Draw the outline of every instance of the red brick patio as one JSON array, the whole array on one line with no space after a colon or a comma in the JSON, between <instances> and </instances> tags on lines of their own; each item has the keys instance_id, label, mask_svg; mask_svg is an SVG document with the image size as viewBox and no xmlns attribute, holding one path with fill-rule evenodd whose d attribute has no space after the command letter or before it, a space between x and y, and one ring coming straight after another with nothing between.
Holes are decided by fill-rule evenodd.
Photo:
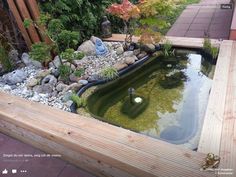
<instances>
[{"instance_id":1,"label":"red brick patio","mask_svg":"<svg viewBox=\"0 0 236 177\"><path fill-rule=\"evenodd\" d=\"M228 2L231 0L202 0L199 4L189 5L182 13L168 32L166 36L188 37L194 37L201 38L206 36L207 34L209 38L217 39L228 39L229 37L231 23L233 12L233 10L230 10L220 9L220 4L230 3Z\"/></svg>"},{"instance_id":2,"label":"red brick patio","mask_svg":"<svg viewBox=\"0 0 236 177\"><path fill-rule=\"evenodd\" d=\"M38 158L22 157L14 158L2 157L8 154L18 154L16 155L25 154L45 154L45 153L31 146L9 137L1 133L0 134L0 176L13 177L94 177L94 176L68 163L58 158ZM8 174L1 174L4 169L8 169ZM12 169L16 169L17 173L12 175ZM28 172L22 172L26 170Z\"/></svg>"}]
</instances>

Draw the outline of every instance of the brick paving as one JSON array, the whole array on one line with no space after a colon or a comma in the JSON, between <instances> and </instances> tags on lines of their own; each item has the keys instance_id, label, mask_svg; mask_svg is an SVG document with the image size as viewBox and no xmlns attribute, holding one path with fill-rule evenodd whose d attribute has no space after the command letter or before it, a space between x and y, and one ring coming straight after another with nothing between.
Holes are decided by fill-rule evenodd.
<instances>
[{"instance_id":1,"label":"brick paving","mask_svg":"<svg viewBox=\"0 0 236 177\"><path fill-rule=\"evenodd\" d=\"M178 18L169 31L168 30L167 36L188 37L193 37L202 38L206 36L206 35L211 38L216 39L228 39L230 30L231 23L233 12L233 10L226 9L222 9L220 8L220 4L226 4L230 2L230 0L201 0L200 3L187 6L186 8Z\"/></svg>"},{"instance_id":2,"label":"brick paving","mask_svg":"<svg viewBox=\"0 0 236 177\"><path fill-rule=\"evenodd\" d=\"M8 158L4 157L4 154L18 154L16 155L23 154L45 154L45 153L31 146L5 135L0 132L0 176L13 177L96 177L66 162L58 158L32 158L28 157ZM1 174L4 169L8 169L8 174ZM17 170L17 174L12 174L12 168ZM22 170L28 172L21 172Z\"/></svg>"}]
</instances>

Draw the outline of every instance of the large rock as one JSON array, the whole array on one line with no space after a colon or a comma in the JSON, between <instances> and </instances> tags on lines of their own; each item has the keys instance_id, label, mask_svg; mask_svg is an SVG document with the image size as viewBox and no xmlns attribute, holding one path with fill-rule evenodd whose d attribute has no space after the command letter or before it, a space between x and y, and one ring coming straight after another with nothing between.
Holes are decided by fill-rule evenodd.
<instances>
[{"instance_id":1,"label":"large rock","mask_svg":"<svg viewBox=\"0 0 236 177\"><path fill-rule=\"evenodd\" d=\"M52 75L47 75L41 82L42 85L49 84L52 86L55 86L57 83L57 78L56 78Z\"/></svg>"},{"instance_id":2,"label":"large rock","mask_svg":"<svg viewBox=\"0 0 236 177\"><path fill-rule=\"evenodd\" d=\"M123 57L130 57L134 55L133 51L127 51L126 52L125 51L123 55L125 56Z\"/></svg>"},{"instance_id":3,"label":"large rock","mask_svg":"<svg viewBox=\"0 0 236 177\"><path fill-rule=\"evenodd\" d=\"M53 61L49 63L49 67L52 68L59 68L60 64L61 66L61 61L59 57L60 56L56 56Z\"/></svg>"},{"instance_id":4,"label":"large rock","mask_svg":"<svg viewBox=\"0 0 236 177\"><path fill-rule=\"evenodd\" d=\"M35 78L41 79L45 77L51 73L51 71L46 69L45 70L41 70L36 74Z\"/></svg>"},{"instance_id":5,"label":"large rock","mask_svg":"<svg viewBox=\"0 0 236 177\"><path fill-rule=\"evenodd\" d=\"M84 42L78 47L77 51L83 52L85 55L95 55L96 53L96 48L94 44L91 40L88 40Z\"/></svg>"},{"instance_id":6,"label":"large rock","mask_svg":"<svg viewBox=\"0 0 236 177\"><path fill-rule=\"evenodd\" d=\"M95 44L96 44L96 40L98 39L102 40L101 39L95 36L91 36L90 40Z\"/></svg>"},{"instance_id":7,"label":"large rock","mask_svg":"<svg viewBox=\"0 0 236 177\"><path fill-rule=\"evenodd\" d=\"M121 46L116 49L115 50L117 55L120 55L124 53L124 48Z\"/></svg>"},{"instance_id":8,"label":"large rock","mask_svg":"<svg viewBox=\"0 0 236 177\"><path fill-rule=\"evenodd\" d=\"M15 85L15 84L23 82L27 77L27 75L24 71L20 70L16 70L3 76L3 81L9 85Z\"/></svg>"},{"instance_id":9,"label":"large rock","mask_svg":"<svg viewBox=\"0 0 236 177\"><path fill-rule=\"evenodd\" d=\"M113 67L118 70L121 70L127 67L128 65L126 63L122 62L117 62L119 63L116 63Z\"/></svg>"},{"instance_id":10,"label":"large rock","mask_svg":"<svg viewBox=\"0 0 236 177\"><path fill-rule=\"evenodd\" d=\"M62 91L68 87L69 86L65 84L61 82L57 84L56 89L59 93L60 92Z\"/></svg>"},{"instance_id":11,"label":"large rock","mask_svg":"<svg viewBox=\"0 0 236 177\"><path fill-rule=\"evenodd\" d=\"M33 87L37 85L38 84L38 80L35 78L33 78L29 80L27 84L27 87Z\"/></svg>"},{"instance_id":12,"label":"large rock","mask_svg":"<svg viewBox=\"0 0 236 177\"><path fill-rule=\"evenodd\" d=\"M148 53L152 53L156 51L156 46L153 44L144 44L146 45L143 45L142 44L141 49Z\"/></svg>"},{"instance_id":13,"label":"large rock","mask_svg":"<svg viewBox=\"0 0 236 177\"><path fill-rule=\"evenodd\" d=\"M79 80L79 84L83 85L87 85L88 83L88 81L86 80Z\"/></svg>"},{"instance_id":14,"label":"large rock","mask_svg":"<svg viewBox=\"0 0 236 177\"><path fill-rule=\"evenodd\" d=\"M45 84L43 85L37 85L33 88L33 92L34 91L38 93L47 94L49 94L53 92L53 86L49 84Z\"/></svg>"},{"instance_id":15,"label":"large rock","mask_svg":"<svg viewBox=\"0 0 236 177\"><path fill-rule=\"evenodd\" d=\"M70 85L62 91L64 93L70 90L77 92L82 86L82 84L77 83L73 83Z\"/></svg>"},{"instance_id":16,"label":"large rock","mask_svg":"<svg viewBox=\"0 0 236 177\"><path fill-rule=\"evenodd\" d=\"M75 75L73 72L72 74L70 74L69 78L71 82L78 82L79 80L80 79L76 76Z\"/></svg>"},{"instance_id":17,"label":"large rock","mask_svg":"<svg viewBox=\"0 0 236 177\"><path fill-rule=\"evenodd\" d=\"M29 54L27 53L23 53L21 59L23 63L27 66L33 66L37 68L42 68L42 64L41 63L30 58Z\"/></svg>"},{"instance_id":18,"label":"large rock","mask_svg":"<svg viewBox=\"0 0 236 177\"><path fill-rule=\"evenodd\" d=\"M127 57L124 59L126 60L124 60L127 65L131 65L131 64L135 63L136 60L138 60L136 56L132 55L134 56Z\"/></svg>"}]
</instances>

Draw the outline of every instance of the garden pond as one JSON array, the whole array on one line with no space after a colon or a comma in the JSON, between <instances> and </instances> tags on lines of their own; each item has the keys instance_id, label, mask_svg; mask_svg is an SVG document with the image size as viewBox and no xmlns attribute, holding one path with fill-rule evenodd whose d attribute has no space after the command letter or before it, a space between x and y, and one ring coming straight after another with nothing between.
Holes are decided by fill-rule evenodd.
<instances>
[{"instance_id":1,"label":"garden pond","mask_svg":"<svg viewBox=\"0 0 236 177\"><path fill-rule=\"evenodd\" d=\"M166 57L162 56L151 58L142 65L115 80L99 86L96 89L87 99L87 104L88 110L92 116L100 120L143 134L159 139L175 144L184 144L193 140L192 144L194 144L191 148L197 148L196 141L198 141L200 132L208 102L208 98L210 93L215 66L208 62L198 51L182 49L175 49L175 56Z\"/></svg>"}]
</instances>

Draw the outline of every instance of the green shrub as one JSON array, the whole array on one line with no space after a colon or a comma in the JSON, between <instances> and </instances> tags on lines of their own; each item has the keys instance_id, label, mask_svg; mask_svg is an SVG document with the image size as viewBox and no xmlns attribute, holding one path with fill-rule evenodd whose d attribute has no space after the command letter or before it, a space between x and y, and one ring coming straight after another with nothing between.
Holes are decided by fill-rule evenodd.
<instances>
[{"instance_id":1,"label":"green shrub","mask_svg":"<svg viewBox=\"0 0 236 177\"><path fill-rule=\"evenodd\" d=\"M205 38L203 44L203 50L211 55L213 59L216 59L217 57L219 52L219 48L212 45L210 39L209 38Z\"/></svg>"},{"instance_id":2,"label":"green shrub","mask_svg":"<svg viewBox=\"0 0 236 177\"><path fill-rule=\"evenodd\" d=\"M71 66L65 65L60 65L59 68L59 74L62 80L67 83L69 81L69 77L72 71L73 70L69 67Z\"/></svg>"},{"instance_id":3,"label":"green shrub","mask_svg":"<svg viewBox=\"0 0 236 177\"><path fill-rule=\"evenodd\" d=\"M86 107L86 100L82 98L75 94L72 94L71 99L77 106L77 108Z\"/></svg>"},{"instance_id":4,"label":"green shrub","mask_svg":"<svg viewBox=\"0 0 236 177\"><path fill-rule=\"evenodd\" d=\"M172 46L173 48L171 41L167 40L166 40L164 44L163 43L162 48L163 50L164 56L169 56L174 55L174 50L172 50Z\"/></svg>"},{"instance_id":5,"label":"green shrub","mask_svg":"<svg viewBox=\"0 0 236 177\"><path fill-rule=\"evenodd\" d=\"M3 67L5 71L11 71L13 68L12 64L10 60L7 52L4 48L5 47L0 46L0 63Z\"/></svg>"},{"instance_id":6,"label":"green shrub","mask_svg":"<svg viewBox=\"0 0 236 177\"><path fill-rule=\"evenodd\" d=\"M63 51L61 54L61 58L66 60L71 63L74 61L72 60L79 60L83 58L84 56L84 54L80 52L75 52L75 50L73 49L68 48L70 49L66 49L64 53Z\"/></svg>"},{"instance_id":7,"label":"green shrub","mask_svg":"<svg viewBox=\"0 0 236 177\"><path fill-rule=\"evenodd\" d=\"M85 69L81 68L77 70L74 72L74 73L76 77L80 77L85 73Z\"/></svg>"},{"instance_id":8,"label":"green shrub","mask_svg":"<svg viewBox=\"0 0 236 177\"><path fill-rule=\"evenodd\" d=\"M80 33L75 31L63 30L58 34L57 39L56 41L60 51L63 51L68 48L76 48L78 43L80 39Z\"/></svg>"},{"instance_id":9,"label":"green shrub","mask_svg":"<svg viewBox=\"0 0 236 177\"><path fill-rule=\"evenodd\" d=\"M113 67L108 67L104 69L100 72L100 76L105 79L107 80L111 80L117 78L119 76L118 73L117 69L116 69Z\"/></svg>"},{"instance_id":10,"label":"green shrub","mask_svg":"<svg viewBox=\"0 0 236 177\"><path fill-rule=\"evenodd\" d=\"M34 60L38 61L42 63L46 63L50 61L51 60L51 56L50 49L51 51L51 46L46 44L47 43L41 42L37 43L32 45L30 53L29 53L31 58Z\"/></svg>"},{"instance_id":11,"label":"green shrub","mask_svg":"<svg viewBox=\"0 0 236 177\"><path fill-rule=\"evenodd\" d=\"M211 49L211 54L214 60L215 59L216 59L218 55L219 51L219 48L218 47L214 47L214 45Z\"/></svg>"},{"instance_id":12,"label":"green shrub","mask_svg":"<svg viewBox=\"0 0 236 177\"><path fill-rule=\"evenodd\" d=\"M211 47L211 43L209 38L208 38L206 38L204 39L203 48L206 52L210 53L212 45Z\"/></svg>"}]
</instances>

